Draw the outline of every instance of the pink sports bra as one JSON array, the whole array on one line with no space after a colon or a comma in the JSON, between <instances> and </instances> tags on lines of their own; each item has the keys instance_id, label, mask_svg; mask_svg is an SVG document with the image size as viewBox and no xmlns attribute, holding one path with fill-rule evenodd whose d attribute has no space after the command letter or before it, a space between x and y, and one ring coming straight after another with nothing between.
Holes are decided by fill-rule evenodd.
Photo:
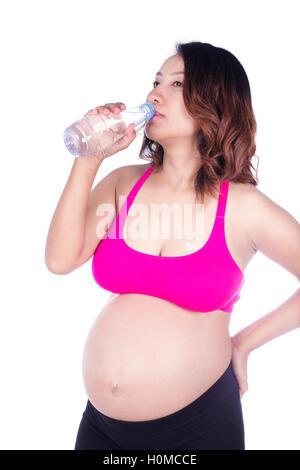
<instances>
[{"instance_id":1,"label":"pink sports bra","mask_svg":"<svg viewBox=\"0 0 300 470\"><path fill-rule=\"evenodd\" d=\"M228 249L225 237L224 218L229 184L229 180L221 183L216 216L211 234L205 245L197 251L187 255L174 257L160 256L140 252L130 247L125 242L123 236L123 227L129 210L137 193L154 168L152 165L138 180L122 205L106 237L101 240L94 254L92 262L92 272L95 280L101 287L114 293L137 293L161 298L186 309L198 312L206 312L213 311L218 309L229 313L233 311L233 307L240 297L240 291L245 279L244 275L232 257Z\"/></svg>"}]
</instances>

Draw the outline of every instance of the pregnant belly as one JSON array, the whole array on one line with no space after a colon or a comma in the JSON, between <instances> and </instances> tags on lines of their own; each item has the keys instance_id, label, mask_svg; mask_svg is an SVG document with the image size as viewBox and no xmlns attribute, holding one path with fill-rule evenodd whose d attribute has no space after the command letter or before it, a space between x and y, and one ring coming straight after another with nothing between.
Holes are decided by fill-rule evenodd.
<instances>
[{"instance_id":1,"label":"pregnant belly","mask_svg":"<svg viewBox=\"0 0 300 470\"><path fill-rule=\"evenodd\" d=\"M231 341L228 332L230 314L220 311L200 313L185 310L161 299L139 294L125 294L116 296L106 304L96 319L88 335L83 354L83 376L85 388L90 401L101 413L116 419L131 421L137 421L155 419L172 413L184 407L206 391L222 374L229 364L231 356Z\"/></svg>"}]
</instances>

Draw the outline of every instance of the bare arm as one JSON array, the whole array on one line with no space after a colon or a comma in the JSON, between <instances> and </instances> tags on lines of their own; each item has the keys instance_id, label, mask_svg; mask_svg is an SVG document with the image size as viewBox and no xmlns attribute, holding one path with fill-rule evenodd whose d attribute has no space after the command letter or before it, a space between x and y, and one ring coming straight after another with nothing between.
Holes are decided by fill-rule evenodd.
<instances>
[{"instance_id":1,"label":"bare arm","mask_svg":"<svg viewBox=\"0 0 300 470\"><path fill-rule=\"evenodd\" d=\"M300 327L300 288L298 288L295 293L277 308L240 331L232 338L232 345L237 348L244 354L248 355L254 350L273 339L290 331L299 327Z\"/></svg>"},{"instance_id":2,"label":"bare arm","mask_svg":"<svg viewBox=\"0 0 300 470\"><path fill-rule=\"evenodd\" d=\"M105 230L100 223L100 228L96 227L98 212L98 205L100 205L100 216L102 211L101 204L108 204L112 210L108 210L108 224L114 218L116 203L115 192L118 169L112 172L100 181L91 193L91 189L97 172L104 159L128 147L136 136L133 122L127 128L124 136L95 157L87 156L75 158L71 172L65 187L55 210L51 223L47 238L45 254L45 263L49 270L56 274L66 274L80 266L91 257L99 242L105 234ZM123 103L117 102L99 106L85 114L101 114L105 115L118 114L127 107Z\"/></svg>"},{"instance_id":3,"label":"bare arm","mask_svg":"<svg viewBox=\"0 0 300 470\"><path fill-rule=\"evenodd\" d=\"M257 189L253 188L247 196L244 202L244 206L247 219L248 228L252 240L257 249L293 274L300 282L300 225L294 217L284 209L278 205ZM294 329L300 327L300 288L298 288L295 293L277 308L248 326L236 334L233 338L233 345L246 355L255 349L278 336Z\"/></svg>"},{"instance_id":4,"label":"bare arm","mask_svg":"<svg viewBox=\"0 0 300 470\"><path fill-rule=\"evenodd\" d=\"M103 161L103 160L85 156L86 157L75 158L70 174L62 194L59 200L52 219L47 238L45 253L45 262L49 270L56 274L64 274L73 270L80 257L85 244L86 237L88 237L91 245L91 237L86 225L88 217L91 218L88 214L96 211L96 198L99 202L99 188L101 188L101 194L103 202L115 204L115 199L114 195L115 187L116 170L107 175L94 189L91 196L91 190L97 172ZM93 246L89 246L92 255L92 248L96 247L104 233L97 235L94 225L89 231L93 231L92 242ZM89 209L91 199L93 202L93 207ZM93 221L97 220L95 215Z\"/></svg>"}]
</instances>

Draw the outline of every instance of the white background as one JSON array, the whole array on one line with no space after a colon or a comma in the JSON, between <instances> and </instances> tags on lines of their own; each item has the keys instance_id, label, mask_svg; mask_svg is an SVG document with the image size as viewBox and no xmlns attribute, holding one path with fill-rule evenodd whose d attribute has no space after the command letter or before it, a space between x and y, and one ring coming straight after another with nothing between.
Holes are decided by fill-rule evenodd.
<instances>
[{"instance_id":1,"label":"white background","mask_svg":"<svg viewBox=\"0 0 300 470\"><path fill-rule=\"evenodd\" d=\"M300 100L298 9L298 1L177 1L139 0L103 2L99 0L13 1L2 3L0 12L1 66L1 254L1 362L0 449L73 449L79 424L87 399L81 375L81 362L84 343L92 323L109 295L96 284L91 274L91 261L69 275L55 275L48 271L44 261L45 243L51 219L70 172L73 160L63 143L63 130L90 109L108 102L122 101L129 107L142 103L151 89L154 76L166 58L173 54L175 42L202 41L227 49L240 60L249 78L255 115L258 123L257 152L260 158L258 173L261 190L300 221L299 196L299 114ZM300 391L299 369L300 333L297 329L266 344L249 355L249 389L242 399L247 449L299 449ZM287 299L298 287L297 278L259 253L245 270L246 280L240 300L235 308L230 326L232 334L274 309ZM130 148L103 162L94 184L116 167L145 162L137 157L143 137L139 134Z\"/></svg>"}]
</instances>

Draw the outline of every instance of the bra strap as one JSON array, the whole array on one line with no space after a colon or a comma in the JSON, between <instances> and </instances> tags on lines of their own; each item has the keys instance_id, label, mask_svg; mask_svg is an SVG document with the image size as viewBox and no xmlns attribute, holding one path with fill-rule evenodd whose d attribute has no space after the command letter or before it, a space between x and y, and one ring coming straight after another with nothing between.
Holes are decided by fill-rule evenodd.
<instances>
[{"instance_id":1,"label":"bra strap","mask_svg":"<svg viewBox=\"0 0 300 470\"><path fill-rule=\"evenodd\" d=\"M154 168L154 166L150 166L142 175L133 187L130 192L127 198L127 214L129 210L137 193Z\"/></svg>"},{"instance_id":2,"label":"bra strap","mask_svg":"<svg viewBox=\"0 0 300 470\"><path fill-rule=\"evenodd\" d=\"M123 232L123 227L129 210L137 193L154 168L154 166L150 166L142 175L135 184L128 195L121 208L118 215L117 225L116 230L116 234L117 238L120 238L120 234L124 233Z\"/></svg>"},{"instance_id":3,"label":"bra strap","mask_svg":"<svg viewBox=\"0 0 300 470\"><path fill-rule=\"evenodd\" d=\"M229 180L226 180L220 184L220 190L218 204L217 212L216 216L219 218L224 218L226 208L228 192L229 184Z\"/></svg>"}]
</instances>

